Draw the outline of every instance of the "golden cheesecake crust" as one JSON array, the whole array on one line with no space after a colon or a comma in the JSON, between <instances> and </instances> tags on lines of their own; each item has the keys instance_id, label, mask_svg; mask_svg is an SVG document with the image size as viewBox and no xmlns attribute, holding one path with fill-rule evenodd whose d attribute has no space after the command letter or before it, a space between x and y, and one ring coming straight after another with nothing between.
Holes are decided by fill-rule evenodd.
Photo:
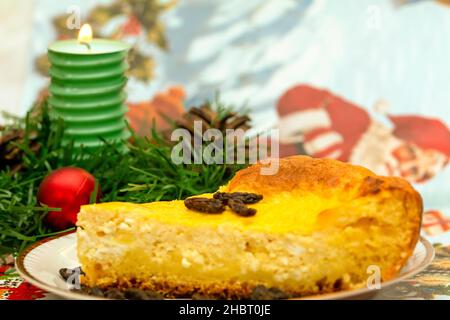
<instances>
[{"instance_id":1,"label":"golden cheesecake crust","mask_svg":"<svg viewBox=\"0 0 450 320\"><path fill-rule=\"evenodd\" d=\"M251 166L237 172L235 176L229 183L227 188L228 192L245 191L258 193L268 196L282 192L297 190L326 195L331 195L335 193L347 198L351 198L358 194L360 196L364 196L378 193L383 190L390 191L395 189L400 190L408 194L413 198L416 205L421 206L421 197L406 180L401 178L380 176L361 166L354 165L331 159L319 159L306 156L293 156L279 159L279 171L274 175L261 175L261 169L266 165L259 163Z\"/></svg>"}]
</instances>

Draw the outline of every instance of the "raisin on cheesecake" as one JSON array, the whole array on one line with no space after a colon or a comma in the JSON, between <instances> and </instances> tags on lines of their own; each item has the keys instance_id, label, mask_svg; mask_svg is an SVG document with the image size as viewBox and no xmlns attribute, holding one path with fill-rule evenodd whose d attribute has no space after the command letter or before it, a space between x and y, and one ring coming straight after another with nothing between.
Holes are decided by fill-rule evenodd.
<instances>
[{"instance_id":1,"label":"raisin on cheesecake","mask_svg":"<svg viewBox=\"0 0 450 320\"><path fill-rule=\"evenodd\" d=\"M196 294L225 299L249 298L257 287L275 288L292 297L327 293L335 291L362 287L366 284L369 266L378 266L383 281L394 278L413 251L419 236L422 211L422 201L420 196L404 179L378 176L364 168L328 159L315 159L303 156L280 159L278 174L272 175L260 175L261 163L239 171L233 179L216 194L199 195L203 200L189 201L191 207L181 200L139 204L114 202L83 206L78 217L78 256L83 270L82 283L88 287L111 288L137 288L159 292L165 297L188 297ZM246 203L240 198L229 196L237 193L246 195L253 200ZM207 212L209 207L216 209L214 213ZM240 210L248 214L237 214Z\"/></svg>"}]
</instances>

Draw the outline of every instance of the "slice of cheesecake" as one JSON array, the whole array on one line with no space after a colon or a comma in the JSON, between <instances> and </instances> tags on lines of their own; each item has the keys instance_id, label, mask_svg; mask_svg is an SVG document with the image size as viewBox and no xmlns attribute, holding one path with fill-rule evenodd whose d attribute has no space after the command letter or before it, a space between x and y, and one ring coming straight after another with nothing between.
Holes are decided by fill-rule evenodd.
<instances>
[{"instance_id":1,"label":"slice of cheesecake","mask_svg":"<svg viewBox=\"0 0 450 320\"><path fill-rule=\"evenodd\" d=\"M220 192L250 192L263 195L262 201L247 206L256 209L256 215L244 218L227 208L222 213L208 214L187 209L183 201L156 202L147 204L107 203L83 206L78 217L78 255L84 272L83 283L88 286L129 288L134 287L158 291L169 297L188 297L195 293L220 298L249 298L257 287L276 288L291 296L299 296L324 293L364 286L373 272L379 270L381 279L386 280L395 276L411 254L418 240L422 209L422 203L419 195L405 180L378 176L366 169L332 160L296 156L280 160L278 174L265 176L260 174L261 163L238 172L228 185L221 188ZM213 197L209 194L201 197Z\"/></svg>"}]
</instances>

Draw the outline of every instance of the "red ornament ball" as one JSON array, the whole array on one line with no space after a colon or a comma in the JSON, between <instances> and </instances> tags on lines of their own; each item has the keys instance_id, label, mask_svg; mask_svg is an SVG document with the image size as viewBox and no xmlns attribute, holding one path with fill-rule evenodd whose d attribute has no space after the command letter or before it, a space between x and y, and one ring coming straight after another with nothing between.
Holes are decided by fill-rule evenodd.
<instances>
[{"instance_id":1,"label":"red ornament ball","mask_svg":"<svg viewBox=\"0 0 450 320\"><path fill-rule=\"evenodd\" d=\"M44 178L39 188L37 198L40 203L52 208L60 208L62 211L49 211L46 217L46 221L53 229L60 230L66 229L75 226L77 220L77 216L81 205L89 204L91 195L95 188L95 178L89 173L81 168L71 167L66 167L54 171ZM96 200L98 203L100 196L100 185L98 189Z\"/></svg>"}]
</instances>

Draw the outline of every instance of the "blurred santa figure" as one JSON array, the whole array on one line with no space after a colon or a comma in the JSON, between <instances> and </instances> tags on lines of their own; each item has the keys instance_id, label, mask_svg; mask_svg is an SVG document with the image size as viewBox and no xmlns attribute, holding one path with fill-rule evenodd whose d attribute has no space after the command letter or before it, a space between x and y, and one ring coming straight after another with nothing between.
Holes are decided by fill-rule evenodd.
<instances>
[{"instance_id":1,"label":"blurred santa figure","mask_svg":"<svg viewBox=\"0 0 450 320\"><path fill-rule=\"evenodd\" d=\"M282 95L277 104L277 111L279 115L280 143L280 152L282 156L297 154L305 154L315 157L332 158L364 166L379 174L401 176L412 182L423 182L434 176L448 164L450 157L450 132L444 123L439 120L413 115L395 116L386 114L393 126L389 127L373 119L366 110L327 91L304 85L298 85L288 90ZM386 109L386 103L381 102L376 105L376 109Z\"/></svg>"}]
</instances>

